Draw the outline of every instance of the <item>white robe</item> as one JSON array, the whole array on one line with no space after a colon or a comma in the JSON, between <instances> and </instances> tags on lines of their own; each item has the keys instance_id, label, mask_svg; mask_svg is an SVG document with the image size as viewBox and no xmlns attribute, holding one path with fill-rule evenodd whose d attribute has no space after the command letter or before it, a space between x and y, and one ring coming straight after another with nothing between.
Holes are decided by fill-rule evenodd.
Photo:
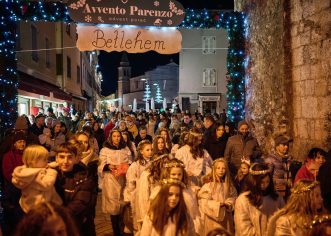
<instances>
[{"instance_id":1,"label":"white robe","mask_svg":"<svg viewBox=\"0 0 331 236\"><path fill-rule=\"evenodd\" d=\"M204 233L201 235L207 235L208 232L214 229L219 227L224 228L228 231L232 233L234 232L234 222L232 212L234 208L236 197L237 199L237 193L236 189L232 186L229 193L224 192L224 183L215 183L211 182L204 185L200 190L198 195L200 211L202 216L202 223L204 226ZM225 207L220 207L221 204L228 204L230 207L230 209L226 209Z\"/></svg>"},{"instance_id":2,"label":"white robe","mask_svg":"<svg viewBox=\"0 0 331 236\"><path fill-rule=\"evenodd\" d=\"M109 149L111 148L103 147L100 152L100 163L98 167L98 173L100 177L102 184L101 183L102 189L102 211L105 213L109 213L112 215L116 215L120 214L121 206L123 199L123 191L125 184L125 176L121 176L117 177L110 172L106 171L105 173L103 170L105 165L108 164L115 166L118 166L122 164L128 163L130 158L131 152L127 147L119 150Z\"/></svg>"},{"instance_id":3,"label":"white robe","mask_svg":"<svg viewBox=\"0 0 331 236\"><path fill-rule=\"evenodd\" d=\"M235 236L265 236L267 233L267 227L269 219L273 213L280 209L284 206L284 200L280 195L275 201L269 196L263 197L263 201L260 207L258 209L250 203L247 196L250 192L245 192L240 194L236 201L235 206Z\"/></svg>"},{"instance_id":4,"label":"white robe","mask_svg":"<svg viewBox=\"0 0 331 236\"><path fill-rule=\"evenodd\" d=\"M139 235L142 236L181 236L183 235L176 235L176 224L173 223L169 217L168 222L164 227L162 233L160 234L156 231L152 224L152 222L148 215L146 215L143 222L142 228ZM183 236L195 236L195 234L192 229L192 223L190 219L189 221L188 232L184 235Z\"/></svg>"},{"instance_id":5,"label":"white robe","mask_svg":"<svg viewBox=\"0 0 331 236\"><path fill-rule=\"evenodd\" d=\"M210 156L206 150L204 150L204 152L203 157L194 159L190 150L190 146L186 145L185 145L179 149L176 153L175 157L184 163L186 172L188 173L192 173L192 174L189 178L191 182L192 185L201 186L201 177L210 173L211 172L212 162L213 162Z\"/></svg>"},{"instance_id":6,"label":"white robe","mask_svg":"<svg viewBox=\"0 0 331 236\"><path fill-rule=\"evenodd\" d=\"M137 223L137 210L138 212L137 206L139 206L137 195L137 182L139 181L140 177L144 170L148 167L150 163L146 163L146 165L142 165L138 162L140 161L134 161L130 166L126 174L126 185L124 191L124 201L126 202L130 202L133 215L133 220L134 228L136 229L138 228Z\"/></svg>"},{"instance_id":7,"label":"white robe","mask_svg":"<svg viewBox=\"0 0 331 236\"><path fill-rule=\"evenodd\" d=\"M194 225L195 231L197 234L202 235L202 226L201 217L195 192L191 189L190 188L187 188L183 189L183 197L189 214L192 220ZM151 201L156 197L159 192L161 188L160 184L159 186L154 187L150 196L150 201Z\"/></svg>"}]
</instances>

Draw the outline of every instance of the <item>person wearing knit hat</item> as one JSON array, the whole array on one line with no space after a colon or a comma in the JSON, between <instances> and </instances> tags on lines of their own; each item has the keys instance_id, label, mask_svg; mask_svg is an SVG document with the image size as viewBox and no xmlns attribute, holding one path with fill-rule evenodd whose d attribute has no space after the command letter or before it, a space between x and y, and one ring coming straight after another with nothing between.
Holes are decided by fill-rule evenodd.
<instances>
[{"instance_id":1,"label":"person wearing knit hat","mask_svg":"<svg viewBox=\"0 0 331 236\"><path fill-rule=\"evenodd\" d=\"M28 125L27 121L29 121L23 116L19 116L16 120L14 128L16 129L14 130L26 130L28 129Z\"/></svg>"},{"instance_id":2,"label":"person wearing knit hat","mask_svg":"<svg viewBox=\"0 0 331 236\"><path fill-rule=\"evenodd\" d=\"M26 133L23 129L19 131L14 131L11 141L12 141L12 145L9 151L4 154L2 162L3 186L2 206L3 206L5 218L4 221L4 235L12 235L13 231L23 215L23 213L19 205L19 200L21 195L20 190L15 187L12 183L12 174L14 170L17 166L22 166L23 164L22 158L23 152L26 146Z\"/></svg>"},{"instance_id":3,"label":"person wearing knit hat","mask_svg":"<svg viewBox=\"0 0 331 236\"><path fill-rule=\"evenodd\" d=\"M288 155L289 149L289 143L292 141L284 135L280 135L274 138L275 146L273 151L265 158L265 162L269 167L272 172L271 172L275 186L277 192L282 196L286 198L290 195L290 189L292 186L292 177L290 169L292 158Z\"/></svg>"},{"instance_id":4,"label":"person wearing knit hat","mask_svg":"<svg viewBox=\"0 0 331 236\"><path fill-rule=\"evenodd\" d=\"M19 141L24 140L22 141L26 142L27 138L26 132L22 131L15 131L14 133L13 140L13 144L14 144Z\"/></svg>"},{"instance_id":5,"label":"person wearing knit hat","mask_svg":"<svg viewBox=\"0 0 331 236\"><path fill-rule=\"evenodd\" d=\"M224 155L225 159L228 161L230 170L234 177L240 167L242 159L248 160L252 163L256 161L261 157L262 153L256 138L249 134L249 124L244 120L238 123L238 134L233 136L229 138L227 143Z\"/></svg>"}]
</instances>

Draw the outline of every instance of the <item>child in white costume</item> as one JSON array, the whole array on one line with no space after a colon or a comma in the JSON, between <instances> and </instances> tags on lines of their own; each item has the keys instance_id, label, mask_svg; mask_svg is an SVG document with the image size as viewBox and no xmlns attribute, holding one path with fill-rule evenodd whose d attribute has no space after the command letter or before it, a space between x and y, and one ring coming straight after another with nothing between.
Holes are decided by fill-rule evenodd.
<instances>
[{"instance_id":1,"label":"child in white costume","mask_svg":"<svg viewBox=\"0 0 331 236\"><path fill-rule=\"evenodd\" d=\"M22 209L26 214L31 208L40 203L49 202L62 205L62 201L60 197L57 193L55 189L54 184L56 180L57 175L57 171L48 167L48 152L46 148L42 146L38 145L30 145L24 150L22 159L23 159L24 166L19 166L14 169L12 181L14 185L22 191L22 195L19 202Z\"/></svg>"},{"instance_id":2,"label":"child in white costume","mask_svg":"<svg viewBox=\"0 0 331 236\"><path fill-rule=\"evenodd\" d=\"M141 175L139 180L137 184L137 189L136 191L138 204L137 205L137 222L141 225L144 218L148 211L150 200L150 196L152 191L157 185L160 180L161 171L165 162L170 160L170 156L167 154L165 154L160 156L153 160L149 168L146 169Z\"/></svg>"},{"instance_id":3,"label":"child in white costume","mask_svg":"<svg viewBox=\"0 0 331 236\"><path fill-rule=\"evenodd\" d=\"M178 159L175 158L168 161L164 164L164 167L161 172L161 180L170 178L175 179L184 183L186 187L183 190L183 195L186 206L188 206L188 212L194 224L195 232L199 235L201 235L202 231L201 218L197 200L195 192L191 188L189 184L187 173L186 173L184 164ZM151 201L156 197L161 188L161 184L158 184L153 190L150 197Z\"/></svg>"},{"instance_id":4,"label":"child in white costume","mask_svg":"<svg viewBox=\"0 0 331 236\"><path fill-rule=\"evenodd\" d=\"M138 148L138 154L137 158L130 166L126 174L126 185L124 191L124 201L126 202L130 202L133 215L133 226L135 230L138 230L137 223L137 214L136 216L137 208L137 195L136 197L137 182L139 179L142 173L150 164L153 153L152 150L152 146L151 142L147 140L144 140L139 143Z\"/></svg>"},{"instance_id":5,"label":"child in white costume","mask_svg":"<svg viewBox=\"0 0 331 236\"><path fill-rule=\"evenodd\" d=\"M184 199L182 190L186 187L183 183L177 180L173 179L165 179L161 181L162 185L161 189L153 200L151 200L150 208L147 215L145 216L140 234L142 236L194 236L195 234L192 220L189 215L187 209Z\"/></svg>"},{"instance_id":6,"label":"child in white costume","mask_svg":"<svg viewBox=\"0 0 331 236\"><path fill-rule=\"evenodd\" d=\"M315 181L305 180L299 180L294 186L291 191L291 194L285 206L274 214L270 220L268 227L268 236L280 236L284 235L293 236L301 236L310 235L310 225L314 217L323 206L323 201L320 188L319 182Z\"/></svg>"},{"instance_id":7,"label":"child in white costume","mask_svg":"<svg viewBox=\"0 0 331 236\"><path fill-rule=\"evenodd\" d=\"M202 142L202 137L203 139L202 133L197 130L191 130L188 135L187 143L177 151L175 157L183 162L185 166L185 169L188 175L192 185L202 187L202 182L201 180L202 176L209 174L211 172L212 160L210 156L207 151L203 149Z\"/></svg>"},{"instance_id":8,"label":"child in white costume","mask_svg":"<svg viewBox=\"0 0 331 236\"><path fill-rule=\"evenodd\" d=\"M222 158L214 160L212 172L207 178L208 183L204 184L200 190L198 195L200 211L202 215L202 222L204 226L204 233L201 235L207 235L208 232L216 228L220 227L225 229L229 232L234 233L234 222L232 213L234 208L235 201L237 197L237 192L231 180L230 173L226 161Z\"/></svg>"},{"instance_id":9,"label":"child in white costume","mask_svg":"<svg viewBox=\"0 0 331 236\"><path fill-rule=\"evenodd\" d=\"M267 227L270 217L278 210L284 206L284 199L276 193L270 172L270 170L266 164L259 164L255 163L250 168L247 180L247 185L248 191L244 192L236 199L234 214L235 212L235 236L265 236L267 233Z\"/></svg>"}]
</instances>

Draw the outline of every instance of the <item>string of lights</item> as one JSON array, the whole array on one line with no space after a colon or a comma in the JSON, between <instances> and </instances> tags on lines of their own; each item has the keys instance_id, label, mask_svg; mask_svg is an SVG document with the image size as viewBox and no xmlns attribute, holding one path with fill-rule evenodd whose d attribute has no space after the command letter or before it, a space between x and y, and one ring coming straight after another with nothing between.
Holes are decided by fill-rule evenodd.
<instances>
[{"instance_id":1,"label":"string of lights","mask_svg":"<svg viewBox=\"0 0 331 236\"><path fill-rule=\"evenodd\" d=\"M53 22L60 21L68 23L72 21L69 16L66 5L60 2L52 2L36 1L32 2L25 0L2 0L0 3L0 32L0 61L1 65L0 72L0 129L3 130L12 127L17 115L17 91L19 80L17 75L16 52L16 39L18 36L16 32L16 22L21 21L48 21ZM186 15L184 21L178 26L190 29L195 28L214 28L218 29L223 28L227 30L229 43L227 58L227 68L228 72L227 87L227 114L230 121L235 123L244 118L245 96L245 63L245 38L247 34L247 23L246 16L240 12L228 12L190 9L186 9Z\"/></svg>"}]
</instances>

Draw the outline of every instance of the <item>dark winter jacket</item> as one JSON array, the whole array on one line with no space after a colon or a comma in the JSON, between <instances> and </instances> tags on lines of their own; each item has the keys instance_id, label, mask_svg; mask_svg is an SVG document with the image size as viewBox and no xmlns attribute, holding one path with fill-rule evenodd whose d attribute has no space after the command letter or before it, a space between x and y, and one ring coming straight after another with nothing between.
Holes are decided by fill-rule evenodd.
<instances>
[{"instance_id":1,"label":"dark winter jacket","mask_svg":"<svg viewBox=\"0 0 331 236\"><path fill-rule=\"evenodd\" d=\"M265 163L268 164L268 165L272 172L273 179L275 184L280 182L287 183L291 178L290 165L291 161L287 158L283 158L274 153L273 154L269 154L264 160Z\"/></svg>"},{"instance_id":2,"label":"dark winter jacket","mask_svg":"<svg viewBox=\"0 0 331 236\"><path fill-rule=\"evenodd\" d=\"M214 160L221 157L224 157L224 154L226 146L228 140L228 136L225 132L223 135L223 136L217 139L215 137L208 142L208 143L204 146L208 148L206 149L212 158Z\"/></svg>"},{"instance_id":3,"label":"dark winter jacket","mask_svg":"<svg viewBox=\"0 0 331 236\"><path fill-rule=\"evenodd\" d=\"M244 140L242 135L236 135L229 138L226 147L224 155L225 159L227 160L229 164L233 174L236 174L237 170L240 168L241 160L243 157L248 159L252 162L253 162L260 157L262 153L258 144L257 139L249 135Z\"/></svg>"},{"instance_id":4,"label":"dark winter jacket","mask_svg":"<svg viewBox=\"0 0 331 236\"><path fill-rule=\"evenodd\" d=\"M77 223L78 229L82 230L84 223L92 216L94 216L94 210L95 202L97 197L97 193L95 183L91 177L89 176L87 167L81 163L74 165L73 170L69 172L63 173L59 169L58 172L57 180L55 184L56 190L61 197L63 201L65 207L69 209L73 215Z\"/></svg>"}]
</instances>

